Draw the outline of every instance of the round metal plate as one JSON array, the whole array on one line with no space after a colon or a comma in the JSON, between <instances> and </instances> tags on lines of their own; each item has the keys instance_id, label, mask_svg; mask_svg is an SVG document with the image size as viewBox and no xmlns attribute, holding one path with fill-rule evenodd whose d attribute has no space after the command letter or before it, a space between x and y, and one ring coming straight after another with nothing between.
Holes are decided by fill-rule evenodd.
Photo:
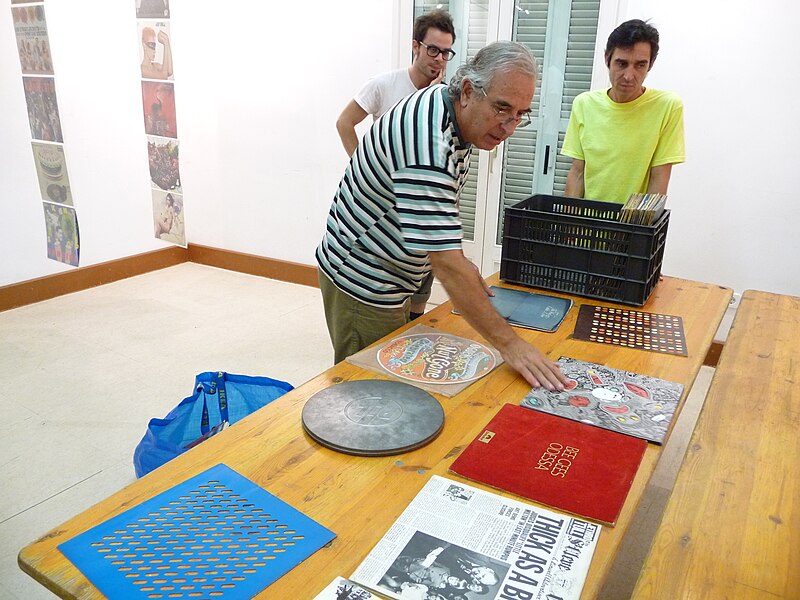
<instances>
[{"instance_id":1,"label":"round metal plate","mask_svg":"<svg viewBox=\"0 0 800 600\"><path fill-rule=\"evenodd\" d=\"M442 430L444 422L444 412L440 404L431 394L405 383L380 380L360 380L334 385L315 394L306 402L302 414L302 421L305 431L315 440L326 447L345 453L366 456L383 456L397 454L418 448L433 440Z\"/></svg>"}]
</instances>

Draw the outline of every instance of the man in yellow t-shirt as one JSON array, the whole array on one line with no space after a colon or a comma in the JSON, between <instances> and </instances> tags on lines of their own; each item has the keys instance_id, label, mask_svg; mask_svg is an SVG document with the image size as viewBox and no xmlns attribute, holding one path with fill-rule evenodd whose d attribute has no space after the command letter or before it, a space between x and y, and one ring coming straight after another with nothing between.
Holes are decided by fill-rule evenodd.
<instances>
[{"instance_id":1,"label":"man in yellow t-shirt","mask_svg":"<svg viewBox=\"0 0 800 600\"><path fill-rule=\"evenodd\" d=\"M609 71L611 88L581 93L574 101L562 153L573 158L566 184L565 196L624 203L632 193L655 193L666 194L673 164L685 162L682 101L675 93L644 88L644 81L658 54L659 36L656 28L638 19L622 23L609 36L605 52L605 61Z\"/></svg>"}]
</instances>

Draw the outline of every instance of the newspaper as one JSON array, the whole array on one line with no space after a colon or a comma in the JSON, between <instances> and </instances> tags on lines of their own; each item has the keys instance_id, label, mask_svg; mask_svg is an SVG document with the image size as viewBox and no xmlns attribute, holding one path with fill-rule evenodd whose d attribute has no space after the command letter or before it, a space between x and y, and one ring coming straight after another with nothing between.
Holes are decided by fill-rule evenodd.
<instances>
[{"instance_id":1,"label":"newspaper","mask_svg":"<svg viewBox=\"0 0 800 600\"><path fill-rule=\"evenodd\" d=\"M438 476L433 476L349 579L394 599L435 600L558 600L579 599L601 528L598 524L548 510Z\"/></svg>"}]
</instances>

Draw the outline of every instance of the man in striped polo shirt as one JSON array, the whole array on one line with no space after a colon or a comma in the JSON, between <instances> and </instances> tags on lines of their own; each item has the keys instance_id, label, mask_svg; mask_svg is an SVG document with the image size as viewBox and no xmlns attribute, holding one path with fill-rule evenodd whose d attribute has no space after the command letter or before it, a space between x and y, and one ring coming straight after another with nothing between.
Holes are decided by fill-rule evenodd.
<instances>
[{"instance_id":1,"label":"man in striped polo shirt","mask_svg":"<svg viewBox=\"0 0 800 600\"><path fill-rule=\"evenodd\" d=\"M535 387L563 390L564 378L556 364L518 336L492 306L487 296L491 292L475 266L464 256L461 247L462 232L457 203L467 175L472 146L490 151L512 134L521 121L528 120L537 77L536 61L525 47L515 42L495 42L480 50L475 57L460 66L448 85L434 85L410 95L375 122L358 146L339 185L327 219L326 233L316 253L328 328L338 362L409 322L409 300L431 268L467 321L500 352L506 362Z\"/></svg>"}]
</instances>

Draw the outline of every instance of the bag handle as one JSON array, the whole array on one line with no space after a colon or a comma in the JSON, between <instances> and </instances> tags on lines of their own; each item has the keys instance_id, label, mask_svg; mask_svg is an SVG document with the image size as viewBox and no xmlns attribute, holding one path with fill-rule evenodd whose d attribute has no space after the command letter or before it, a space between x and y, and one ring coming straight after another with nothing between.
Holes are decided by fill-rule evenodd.
<instances>
[{"instance_id":1,"label":"bag handle","mask_svg":"<svg viewBox=\"0 0 800 600\"><path fill-rule=\"evenodd\" d=\"M207 404L207 392L203 384L201 383L196 386L195 394L202 395L203 404L203 408L201 416L200 427L201 434L204 436L210 431L210 422Z\"/></svg>"},{"instance_id":2,"label":"bag handle","mask_svg":"<svg viewBox=\"0 0 800 600\"><path fill-rule=\"evenodd\" d=\"M209 382L199 382L196 388L196 393L203 393L203 409L201 421L201 433L205 435L211 430L208 408L207 404L209 395L216 395L220 414L221 422L229 422L229 416L227 392L225 382L227 374L225 372L219 371L211 377Z\"/></svg>"},{"instance_id":3,"label":"bag handle","mask_svg":"<svg viewBox=\"0 0 800 600\"><path fill-rule=\"evenodd\" d=\"M225 382L226 372L217 372L217 373L212 380L211 385L211 394L217 393L220 413L222 421L229 422L229 418L227 392Z\"/></svg>"}]
</instances>

